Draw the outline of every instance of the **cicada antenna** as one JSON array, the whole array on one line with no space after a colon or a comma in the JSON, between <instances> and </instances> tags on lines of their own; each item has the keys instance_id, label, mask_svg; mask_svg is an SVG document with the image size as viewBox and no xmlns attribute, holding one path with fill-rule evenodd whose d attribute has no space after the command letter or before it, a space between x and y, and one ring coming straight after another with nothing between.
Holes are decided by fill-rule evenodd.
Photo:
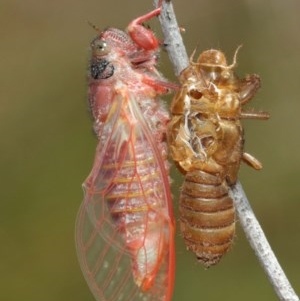
<instances>
[{"instance_id":1,"label":"cicada antenna","mask_svg":"<svg viewBox=\"0 0 300 301\"><path fill-rule=\"evenodd\" d=\"M190 65L196 66L198 64L193 61L195 53L196 53L198 47L196 47L193 51L190 57L189 56L189 61Z\"/></svg>"},{"instance_id":2,"label":"cicada antenna","mask_svg":"<svg viewBox=\"0 0 300 301\"><path fill-rule=\"evenodd\" d=\"M191 66L197 66L202 65L197 62L193 62L194 56L198 48L198 46L196 46L196 47L193 51L190 57L189 58L189 62ZM199 73L196 72L194 75L200 80L200 76L202 80L207 87L208 87L204 77L203 72L200 68L199 71L198 69Z\"/></svg>"},{"instance_id":3,"label":"cicada antenna","mask_svg":"<svg viewBox=\"0 0 300 301\"><path fill-rule=\"evenodd\" d=\"M97 33L101 33L101 31L96 25L89 21L87 21L88 25L92 27Z\"/></svg>"},{"instance_id":4,"label":"cicada antenna","mask_svg":"<svg viewBox=\"0 0 300 301\"><path fill-rule=\"evenodd\" d=\"M240 44L237 48L234 54L233 60L232 64L226 67L226 68L231 69L237 66L237 56L240 49L242 48L243 44Z\"/></svg>"}]
</instances>

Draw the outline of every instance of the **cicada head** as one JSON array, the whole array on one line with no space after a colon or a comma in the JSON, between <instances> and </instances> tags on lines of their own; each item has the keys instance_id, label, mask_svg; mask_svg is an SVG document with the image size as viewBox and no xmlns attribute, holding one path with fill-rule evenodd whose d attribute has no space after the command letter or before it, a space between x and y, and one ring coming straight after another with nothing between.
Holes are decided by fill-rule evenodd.
<instances>
[{"instance_id":1,"label":"cicada head","mask_svg":"<svg viewBox=\"0 0 300 301\"><path fill-rule=\"evenodd\" d=\"M100 34L99 38L107 43L111 49L118 53L118 55L129 55L133 52L137 51L138 46L132 41L127 33L119 29L110 27L106 29Z\"/></svg>"},{"instance_id":2,"label":"cicada head","mask_svg":"<svg viewBox=\"0 0 300 301\"><path fill-rule=\"evenodd\" d=\"M227 61L225 56L223 52L219 50L214 49L210 49L210 50L203 51L199 56L198 59L198 63L201 65L209 65L214 66L227 67Z\"/></svg>"},{"instance_id":3,"label":"cicada head","mask_svg":"<svg viewBox=\"0 0 300 301\"><path fill-rule=\"evenodd\" d=\"M109 56L111 52L111 47L109 43L104 39L103 39L100 34L100 37L96 37L91 43L91 49L92 57L91 55L90 74L91 78L95 80L104 79L110 78L114 73L114 66L109 58Z\"/></svg>"},{"instance_id":4,"label":"cicada head","mask_svg":"<svg viewBox=\"0 0 300 301\"><path fill-rule=\"evenodd\" d=\"M131 57L135 55L140 49L136 44L132 41L127 33L121 30L114 28L108 28L101 32L97 37L93 39L90 45L91 49L91 77L96 80L101 79L106 79L110 77L114 74L115 65L118 64L124 60L127 63L132 63Z\"/></svg>"},{"instance_id":5,"label":"cicada head","mask_svg":"<svg viewBox=\"0 0 300 301\"><path fill-rule=\"evenodd\" d=\"M228 68L227 61L225 56L223 52L214 49L210 49L205 51L201 53L197 61L198 71L202 73L206 81L212 82L216 84L218 84L223 81L225 80L225 81L232 76L232 72L231 68Z\"/></svg>"}]
</instances>

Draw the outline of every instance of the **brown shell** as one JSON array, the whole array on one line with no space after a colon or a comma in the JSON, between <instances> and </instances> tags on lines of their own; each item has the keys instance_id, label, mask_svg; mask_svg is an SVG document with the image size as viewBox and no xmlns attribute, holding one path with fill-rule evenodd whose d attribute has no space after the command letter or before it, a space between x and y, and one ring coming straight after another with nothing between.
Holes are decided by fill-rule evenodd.
<instances>
[{"instance_id":1,"label":"brown shell","mask_svg":"<svg viewBox=\"0 0 300 301\"><path fill-rule=\"evenodd\" d=\"M236 51L233 64L227 65L225 56L221 51L212 49L201 53L196 63L192 63L179 75L182 86L175 96L171 106L172 118L168 127L168 141L172 157L179 169L185 176L181 194L179 207L180 217L180 228L186 244L187 248L195 253L198 260L208 267L217 263L230 248L232 243L235 231L235 212L233 201L228 194L230 186L236 183L241 160L245 161L255 169L262 169L260 162L250 155L243 152L244 138L240 118L268 119L268 114L263 112L246 112L242 110L242 106L251 100L260 86L260 78L256 75L250 75L243 79L238 79L233 70L236 64Z\"/></svg>"}]
</instances>

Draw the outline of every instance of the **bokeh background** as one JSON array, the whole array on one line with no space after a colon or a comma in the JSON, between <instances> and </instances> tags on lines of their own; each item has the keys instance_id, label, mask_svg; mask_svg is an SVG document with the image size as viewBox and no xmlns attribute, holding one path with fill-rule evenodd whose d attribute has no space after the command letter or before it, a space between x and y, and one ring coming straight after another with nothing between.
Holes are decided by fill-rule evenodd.
<instances>
[{"instance_id":1,"label":"bokeh background","mask_svg":"<svg viewBox=\"0 0 300 301\"><path fill-rule=\"evenodd\" d=\"M94 301L78 266L74 243L74 225L77 211L83 196L81 184L90 171L97 141L92 132L86 101L86 74L89 42L96 34L86 21L94 22L100 29L109 26L124 28L134 18L152 9L152 1L51 0L0 0L0 135L1 139L0 164L0 299L8 301L24 300L33 301ZM199 51L210 48L223 48L230 62L238 45L244 44L238 56L238 73L242 76L248 73L256 73L261 76L263 87L248 107L269 111L272 118L268 121L245 121L246 135L246 150L261 160L264 166L263 172L256 172L242 165L240 179L261 224L279 260L296 291L300 292L300 218L300 153L299 127L300 97L300 35L300 2L296 0L225 0L173 0L178 21L186 30L184 38L189 54L197 46ZM176 233L177 268L174 301L185 300L277 300L276 296L239 226L233 249L218 266L205 271L196 261L193 255L186 251L180 235ZM160 69L169 79L176 81L166 54L162 53ZM173 169L173 191L176 207L182 177ZM159 22L155 21L150 24L160 37Z\"/></svg>"}]
</instances>

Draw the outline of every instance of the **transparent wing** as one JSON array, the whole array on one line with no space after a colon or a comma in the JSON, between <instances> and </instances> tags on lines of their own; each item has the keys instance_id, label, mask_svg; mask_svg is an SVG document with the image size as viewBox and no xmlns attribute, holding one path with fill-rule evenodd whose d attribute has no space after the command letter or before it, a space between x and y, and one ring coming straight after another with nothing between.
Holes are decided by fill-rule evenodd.
<instances>
[{"instance_id":1,"label":"transparent wing","mask_svg":"<svg viewBox=\"0 0 300 301\"><path fill-rule=\"evenodd\" d=\"M81 268L89 286L97 300L106 301L159 300L170 301L174 282L174 244L173 240L174 224L172 213L168 176L165 170L164 162L134 98L125 91L116 96L104 127L97 149L93 169L84 184L85 197L78 214L76 229L76 246ZM138 230L130 229L131 233L150 231L149 216L156 215L155 226L159 232L157 248L165 250L152 250L141 254L132 252L128 246L128 236L124 240L125 227L122 222L126 223L126 212L135 210L121 200L125 199L135 200L134 195L142 190L144 197L137 207L151 210L151 214L144 219L142 225L137 225ZM134 272L137 260L146 270L150 255L158 253L162 254L160 263L155 268L154 279L146 285L139 284L134 277ZM158 181L147 181L147 175L157 174ZM118 208L111 203L114 198L118 200ZM130 222L131 228L135 222ZM146 245L147 240L142 238ZM145 249L150 246L141 246Z\"/></svg>"}]
</instances>

